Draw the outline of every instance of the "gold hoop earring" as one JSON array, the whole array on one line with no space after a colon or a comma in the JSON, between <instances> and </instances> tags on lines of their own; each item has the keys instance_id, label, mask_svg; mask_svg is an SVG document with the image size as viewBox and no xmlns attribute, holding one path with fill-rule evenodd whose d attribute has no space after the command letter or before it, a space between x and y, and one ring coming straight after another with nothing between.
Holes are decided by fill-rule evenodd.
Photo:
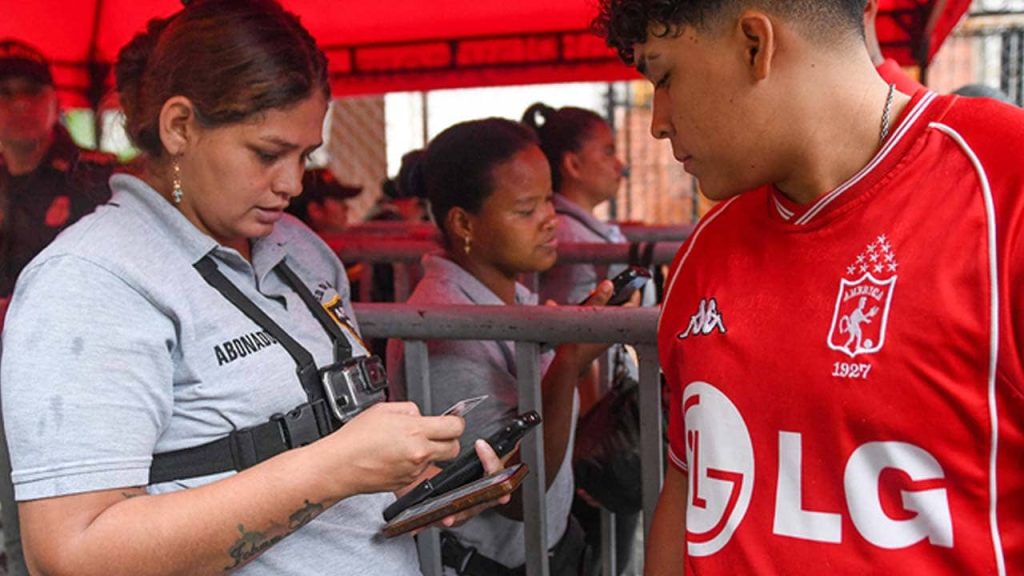
<instances>
[{"instance_id":1,"label":"gold hoop earring","mask_svg":"<svg viewBox=\"0 0 1024 576\"><path fill-rule=\"evenodd\" d=\"M177 159L173 160L173 190L172 192L173 200L176 205L181 203L183 196L183 192L181 184L180 169Z\"/></svg>"},{"instance_id":2,"label":"gold hoop earring","mask_svg":"<svg viewBox=\"0 0 1024 576\"><path fill-rule=\"evenodd\" d=\"M467 235L464 239L464 251L466 255L469 255L471 251L471 240L470 236Z\"/></svg>"}]
</instances>

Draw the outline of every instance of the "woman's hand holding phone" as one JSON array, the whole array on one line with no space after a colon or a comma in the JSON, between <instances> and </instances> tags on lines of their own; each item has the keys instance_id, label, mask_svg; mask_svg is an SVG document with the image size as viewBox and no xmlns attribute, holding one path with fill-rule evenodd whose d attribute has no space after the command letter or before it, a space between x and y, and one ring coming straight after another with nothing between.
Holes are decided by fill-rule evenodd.
<instances>
[{"instance_id":1,"label":"woman's hand holding phone","mask_svg":"<svg viewBox=\"0 0 1024 576\"><path fill-rule=\"evenodd\" d=\"M484 467L484 476L490 476L504 470L506 464L518 448L499 458L491 446L482 439L478 439L474 444L475 451ZM491 500L453 515L443 518L437 525L448 528L460 525L487 509L506 504L511 500L511 494L506 494L496 499ZM423 529L415 530L415 534Z\"/></svg>"}]
</instances>

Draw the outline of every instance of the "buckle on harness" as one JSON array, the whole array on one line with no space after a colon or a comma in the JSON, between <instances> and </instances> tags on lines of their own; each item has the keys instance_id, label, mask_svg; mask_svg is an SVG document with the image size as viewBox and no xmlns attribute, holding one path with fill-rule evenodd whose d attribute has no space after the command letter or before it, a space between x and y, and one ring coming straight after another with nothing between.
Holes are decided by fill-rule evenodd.
<instances>
[{"instance_id":1,"label":"buckle on harness","mask_svg":"<svg viewBox=\"0 0 1024 576\"><path fill-rule=\"evenodd\" d=\"M286 443L289 448L297 448L311 443L322 437L320 432L313 404L305 403L284 414L279 413L272 416L271 420L276 422L280 427Z\"/></svg>"},{"instance_id":2,"label":"buckle on harness","mask_svg":"<svg viewBox=\"0 0 1024 576\"><path fill-rule=\"evenodd\" d=\"M473 556L477 554L476 548L471 546L466 546L460 543L457 538L446 532L441 532L441 554L444 565L455 569L456 573L460 575L464 574Z\"/></svg>"}]
</instances>

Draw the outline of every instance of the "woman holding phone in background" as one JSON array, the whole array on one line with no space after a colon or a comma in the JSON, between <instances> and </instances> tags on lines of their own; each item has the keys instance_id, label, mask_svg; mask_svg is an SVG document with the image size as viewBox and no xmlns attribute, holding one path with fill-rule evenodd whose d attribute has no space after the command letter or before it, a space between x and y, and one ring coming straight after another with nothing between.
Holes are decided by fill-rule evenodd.
<instances>
[{"instance_id":1,"label":"woman holding phone in background","mask_svg":"<svg viewBox=\"0 0 1024 576\"><path fill-rule=\"evenodd\" d=\"M443 236L444 251L423 257L424 276L407 302L414 304L536 305L536 297L515 280L519 274L541 272L553 266L557 257L556 220L553 206L550 169L533 133L520 123L494 118L457 124L441 133L428 145L418 184L423 187ZM579 407L577 385L582 374L607 345L564 344L541 358L548 539L552 575L577 574L585 551L579 528L570 522L569 510L574 492L571 465L574 427ZM428 342L432 400L443 407L465 398L487 394L491 397L466 416L467 431L463 441L489 435L517 412L518 401L514 350L509 342L438 340ZM461 549L476 548L476 554L489 560L485 576L520 567L525 561L521 506L515 500L508 506L483 513L447 536ZM388 352L393 398L407 398L403 375L403 349L400 341L391 341ZM602 282L587 303L602 306L611 295L611 282Z\"/></svg>"}]
</instances>

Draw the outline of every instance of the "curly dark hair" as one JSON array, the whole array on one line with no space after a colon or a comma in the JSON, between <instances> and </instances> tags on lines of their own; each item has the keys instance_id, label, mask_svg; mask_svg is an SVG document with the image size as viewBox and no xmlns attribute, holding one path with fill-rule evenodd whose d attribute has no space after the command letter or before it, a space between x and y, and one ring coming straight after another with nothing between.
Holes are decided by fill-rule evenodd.
<instances>
[{"instance_id":1,"label":"curly dark hair","mask_svg":"<svg viewBox=\"0 0 1024 576\"><path fill-rule=\"evenodd\" d=\"M635 65L633 45L647 41L649 36L662 37L678 34L684 26L689 26L703 31L720 21L723 17L734 14L744 7L755 6L783 15L796 18L808 24L806 28L822 39L834 38L837 31L855 32L863 40L863 16L866 0L600 0L599 13L592 22L594 32L605 39L609 47L616 49L624 63Z\"/></svg>"}]
</instances>

